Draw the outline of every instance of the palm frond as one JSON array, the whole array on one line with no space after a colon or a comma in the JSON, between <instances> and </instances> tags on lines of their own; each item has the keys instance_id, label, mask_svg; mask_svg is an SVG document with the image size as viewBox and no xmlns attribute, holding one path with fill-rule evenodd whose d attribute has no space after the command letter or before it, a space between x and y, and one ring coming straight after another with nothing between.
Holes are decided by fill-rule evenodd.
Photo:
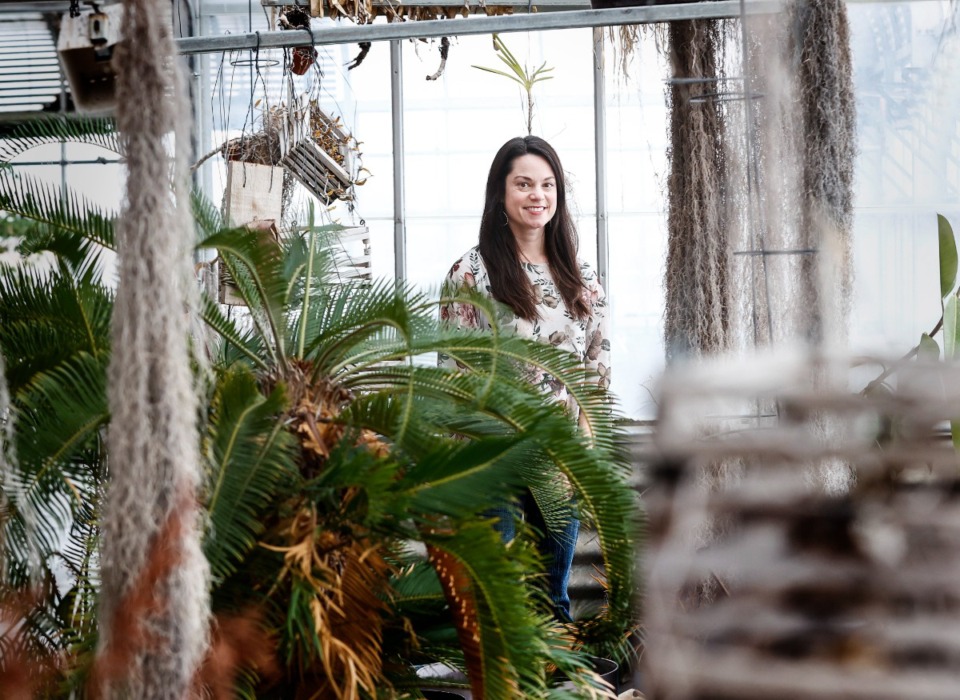
<instances>
[{"instance_id":1,"label":"palm frond","mask_svg":"<svg viewBox=\"0 0 960 700\"><path fill-rule=\"evenodd\" d=\"M14 395L39 372L57 365L81 351L96 355L105 351L109 344L109 326L113 300L113 291L91 279L77 279L65 274L50 274L28 269L0 269L0 349L7 361L8 386Z\"/></svg>"},{"instance_id":2,"label":"palm frond","mask_svg":"<svg viewBox=\"0 0 960 700\"><path fill-rule=\"evenodd\" d=\"M194 190L191 194L191 202L193 217L198 237L198 246L206 248L206 243L209 238L223 231L225 225L219 209L199 190Z\"/></svg>"},{"instance_id":3,"label":"palm frond","mask_svg":"<svg viewBox=\"0 0 960 700\"><path fill-rule=\"evenodd\" d=\"M523 697L545 686L545 669L543 663L544 642L539 632L537 613L529 598L531 588L517 584L526 580L531 572L542 570L532 551L519 540L511 542L509 553L504 552L504 543L488 521L459 523L455 535L423 528L423 538L429 548L444 555L438 559L447 567L454 562L458 573L454 579L455 589L444 585L450 607L466 605L468 627L462 627L461 645L466 647L467 669L475 695L479 680L483 691L477 696L496 698ZM443 585L444 577L456 573L448 568L437 571Z\"/></svg>"},{"instance_id":4,"label":"palm frond","mask_svg":"<svg viewBox=\"0 0 960 700\"><path fill-rule=\"evenodd\" d=\"M0 140L0 161L7 162L33 148L52 143L71 142L95 145L118 154L123 153L115 121L111 118L52 116L45 118L30 120L17 125L10 137Z\"/></svg>"},{"instance_id":5,"label":"palm frond","mask_svg":"<svg viewBox=\"0 0 960 700\"><path fill-rule=\"evenodd\" d=\"M106 396L106 355L79 354L52 370L40 374L14 398L17 413L15 435L19 469L8 477L9 489L6 495L25 531L22 539L14 538L13 542L21 542L24 547L13 554L25 560L36 554L42 559L59 550L63 533L71 530L75 509L95 499L102 472L102 430L109 418Z\"/></svg>"},{"instance_id":6,"label":"palm frond","mask_svg":"<svg viewBox=\"0 0 960 700\"><path fill-rule=\"evenodd\" d=\"M63 191L28 175L20 174L8 169L0 169L0 209L16 214L24 218L44 223L62 232L74 234L111 250L115 249L113 221L115 217L82 197L76 197L71 191Z\"/></svg>"},{"instance_id":7,"label":"palm frond","mask_svg":"<svg viewBox=\"0 0 960 700\"><path fill-rule=\"evenodd\" d=\"M212 405L209 426L212 457L211 484L206 502L211 530L204 542L204 550L215 578L222 579L234 573L247 552L255 546L257 536L264 530L263 513L271 510L276 500L275 486L285 477L289 478L295 471L292 437L284 429L282 418L285 399L281 388L265 398L259 391L255 376L248 370L235 366L221 376Z\"/></svg>"},{"instance_id":8,"label":"palm frond","mask_svg":"<svg viewBox=\"0 0 960 700\"><path fill-rule=\"evenodd\" d=\"M410 512L465 517L478 514L491 507L507 502L512 494L518 492L523 483L518 466L529 460L535 448L526 435L520 434L513 436L459 441L455 444L441 446L418 458L404 474L398 487L407 490L411 497Z\"/></svg>"},{"instance_id":9,"label":"palm frond","mask_svg":"<svg viewBox=\"0 0 960 700\"><path fill-rule=\"evenodd\" d=\"M284 313L288 283L283 274L283 256L281 246L261 232L245 228L237 228L214 234L203 241L202 247L218 249L221 264L226 267L241 296L251 311L251 316L264 340L264 346L271 355L271 360L281 368L285 368L287 363L287 339L285 335Z\"/></svg>"},{"instance_id":10,"label":"palm frond","mask_svg":"<svg viewBox=\"0 0 960 700\"><path fill-rule=\"evenodd\" d=\"M241 330L236 323L225 315L220 305L208 296L202 298L201 315L204 322L212 329L241 356L252 365L262 370L267 369L268 363L261 356L259 338L247 331ZM233 361L228 359L226 363L231 365Z\"/></svg>"}]
</instances>

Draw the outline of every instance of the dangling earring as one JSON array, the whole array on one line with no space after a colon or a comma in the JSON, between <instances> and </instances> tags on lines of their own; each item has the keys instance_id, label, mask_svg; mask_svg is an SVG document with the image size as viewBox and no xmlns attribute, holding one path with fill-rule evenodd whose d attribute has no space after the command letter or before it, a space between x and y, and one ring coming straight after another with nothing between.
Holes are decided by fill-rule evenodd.
<instances>
[{"instance_id":1,"label":"dangling earring","mask_svg":"<svg viewBox=\"0 0 960 700\"><path fill-rule=\"evenodd\" d=\"M509 227L509 219L505 210L506 209L502 209L502 210L504 225L505 226Z\"/></svg>"}]
</instances>

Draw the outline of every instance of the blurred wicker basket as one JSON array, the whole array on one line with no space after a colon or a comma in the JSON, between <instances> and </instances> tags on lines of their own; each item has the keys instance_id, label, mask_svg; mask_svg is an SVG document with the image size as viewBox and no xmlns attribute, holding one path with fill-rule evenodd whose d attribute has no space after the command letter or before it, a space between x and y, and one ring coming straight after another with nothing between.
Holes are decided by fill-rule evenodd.
<instances>
[{"instance_id":1,"label":"blurred wicker basket","mask_svg":"<svg viewBox=\"0 0 960 700\"><path fill-rule=\"evenodd\" d=\"M651 698L731 700L798 698L883 700L960 698L960 460L941 426L960 412L960 367L937 363L904 366L896 390L864 396L851 392L849 378L858 371L851 363L824 363L821 358L779 358L742 365L695 368L664 379L658 443L663 459L653 468L653 485L646 495L649 515L649 551L647 559L645 675ZM847 489L824 488L822 475L839 470L855 476ZM776 407L775 415L731 418L730 407Z\"/></svg>"}]
</instances>

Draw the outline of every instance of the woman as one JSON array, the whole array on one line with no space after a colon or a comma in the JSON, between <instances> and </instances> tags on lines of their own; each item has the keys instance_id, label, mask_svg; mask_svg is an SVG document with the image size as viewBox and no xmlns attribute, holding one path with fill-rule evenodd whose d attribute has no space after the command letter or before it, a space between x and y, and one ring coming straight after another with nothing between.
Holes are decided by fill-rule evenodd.
<instances>
[{"instance_id":1,"label":"woman","mask_svg":"<svg viewBox=\"0 0 960 700\"><path fill-rule=\"evenodd\" d=\"M446 284L455 288L470 287L502 303L502 312L496 320L500 328L510 330L522 336L568 350L579 358L601 387L609 386L609 342L605 332L606 298L595 271L577 257L576 228L566 205L564 172L554 148L537 136L511 138L496 154L488 175L478 244L457 261L447 276ZM559 619L570 620L569 577L580 522L572 516L563 532L548 532L535 501L528 492L521 500L522 513L530 525L547 535L539 542L548 564L549 593ZM490 321L469 304L452 304L441 307L441 319L462 328L490 328ZM541 373L531 379L547 395L567 404L570 414L578 418L577 407L561 382ZM514 537L513 513L501 512L498 528L506 541ZM456 369L456 364L450 357L440 356L440 364Z\"/></svg>"}]
</instances>

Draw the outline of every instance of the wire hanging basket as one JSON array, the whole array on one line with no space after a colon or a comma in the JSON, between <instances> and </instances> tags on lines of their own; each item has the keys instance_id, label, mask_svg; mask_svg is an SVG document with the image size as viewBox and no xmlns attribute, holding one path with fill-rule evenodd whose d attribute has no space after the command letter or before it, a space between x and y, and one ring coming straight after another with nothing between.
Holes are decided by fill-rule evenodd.
<instances>
[{"instance_id":1,"label":"wire hanging basket","mask_svg":"<svg viewBox=\"0 0 960 700\"><path fill-rule=\"evenodd\" d=\"M355 148L353 139L342 127L338 119L333 119L323 112L313 101L292 111L286 129L282 132L280 164L288 171L314 196L326 205L336 200L347 201L352 200L354 182L351 174L354 170Z\"/></svg>"}]
</instances>

